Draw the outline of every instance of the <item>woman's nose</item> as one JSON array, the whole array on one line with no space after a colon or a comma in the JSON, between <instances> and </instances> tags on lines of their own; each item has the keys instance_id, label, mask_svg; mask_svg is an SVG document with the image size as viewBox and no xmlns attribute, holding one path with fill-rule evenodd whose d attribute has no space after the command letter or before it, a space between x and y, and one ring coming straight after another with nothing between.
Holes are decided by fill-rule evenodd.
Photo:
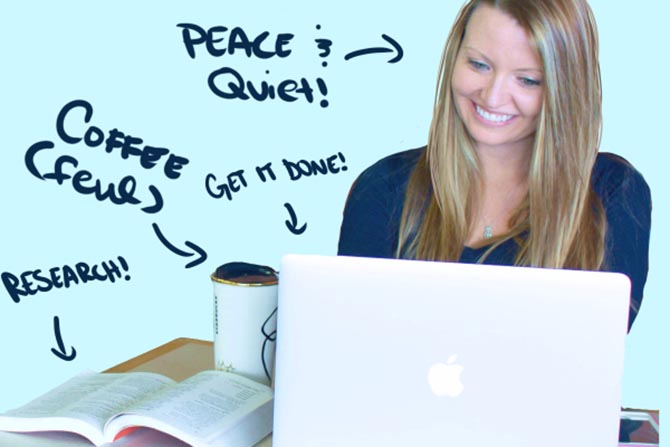
<instances>
[{"instance_id":1,"label":"woman's nose","mask_svg":"<svg viewBox=\"0 0 670 447\"><path fill-rule=\"evenodd\" d=\"M507 102L509 94L507 87L505 84L505 79L501 76L493 76L489 78L487 83L484 87L482 93L482 98L486 106L492 109L494 109L503 105Z\"/></svg>"}]
</instances>

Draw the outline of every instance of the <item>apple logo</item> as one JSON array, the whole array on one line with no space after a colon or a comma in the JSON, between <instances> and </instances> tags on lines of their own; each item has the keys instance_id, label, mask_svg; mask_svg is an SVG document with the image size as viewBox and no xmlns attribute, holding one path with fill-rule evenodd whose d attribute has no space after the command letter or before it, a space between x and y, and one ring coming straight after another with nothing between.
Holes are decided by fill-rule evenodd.
<instances>
[{"instance_id":1,"label":"apple logo","mask_svg":"<svg viewBox=\"0 0 670 447\"><path fill-rule=\"evenodd\" d=\"M461 375L464 369L462 365L455 363L458 357L455 353L447 359L447 364L441 363L436 363L431 366L428 371L428 383L434 395L442 397L446 396L451 397L456 397L463 392L464 386L461 380Z\"/></svg>"}]
</instances>

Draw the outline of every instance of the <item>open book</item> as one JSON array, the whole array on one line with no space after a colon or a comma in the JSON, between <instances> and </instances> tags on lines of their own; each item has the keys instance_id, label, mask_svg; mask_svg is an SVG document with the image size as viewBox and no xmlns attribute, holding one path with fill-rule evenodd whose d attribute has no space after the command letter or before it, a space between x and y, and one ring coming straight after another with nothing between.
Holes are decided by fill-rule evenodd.
<instances>
[{"instance_id":1,"label":"open book","mask_svg":"<svg viewBox=\"0 0 670 447\"><path fill-rule=\"evenodd\" d=\"M252 446L271 432L273 393L269 387L237 375L220 371L204 371L178 383L169 378L155 373L135 372L117 374L86 372L76 376L27 404L0 415L0 430L16 432L60 431L74 432L85 437L97 446L114 441L138 427L147 427L170 435L196 447Z\"/></svg>"}]
</instances>

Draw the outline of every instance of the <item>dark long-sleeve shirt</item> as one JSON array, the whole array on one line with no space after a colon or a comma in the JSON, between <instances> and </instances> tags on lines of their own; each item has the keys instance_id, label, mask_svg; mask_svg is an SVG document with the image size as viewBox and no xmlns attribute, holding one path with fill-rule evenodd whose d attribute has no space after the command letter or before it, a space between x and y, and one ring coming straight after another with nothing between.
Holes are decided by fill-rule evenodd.
<instances>
[{"instance_id":1,"label":"dark long-sleeve shirt","mask_svg":"<svg viewBox=\"0 0 670 447\"><path fill-rule=\"evenodd\" d=\"M648 256L651 219L651 198L649 188L642 176L624 159L614 154L599 153L592 172L591 185L603 204L607 222L605 261L603 270L626 274L631 281L631 310L629 320L629 330L641 305L648 269ZM395 256L398 241L400 218L410 175L425 147L391 155L377 162L365 170L353 184L344 210L338 249L339 255L391 258ZM483 264L513 265L518 249L516 242L511 239L501 244L486 257ZM478 248L464 247L459 262L476 263L489 247L485 246Z\"/></svg>"}]
</instances>

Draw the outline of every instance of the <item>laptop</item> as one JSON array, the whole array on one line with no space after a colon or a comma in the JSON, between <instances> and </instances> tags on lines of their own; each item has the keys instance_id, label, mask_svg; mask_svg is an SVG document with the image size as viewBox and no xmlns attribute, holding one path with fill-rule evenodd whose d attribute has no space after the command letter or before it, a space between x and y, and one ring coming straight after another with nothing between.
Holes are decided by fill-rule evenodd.
<instances>
[{"instance_id":1,"label":"laptop","mask_svg":"<svg viewBox=\"0 0 670 447\"><path fill-rule=\"evenodd\" d=\"M326 256L288 255L282 258L280 271L273 441L273 447L377 446L394 447L449 445L462 447L477 446L610 447L617 446L625 337L627 330L630 282L623 274L400 260Z\"/></svg>"}]
</instances>

